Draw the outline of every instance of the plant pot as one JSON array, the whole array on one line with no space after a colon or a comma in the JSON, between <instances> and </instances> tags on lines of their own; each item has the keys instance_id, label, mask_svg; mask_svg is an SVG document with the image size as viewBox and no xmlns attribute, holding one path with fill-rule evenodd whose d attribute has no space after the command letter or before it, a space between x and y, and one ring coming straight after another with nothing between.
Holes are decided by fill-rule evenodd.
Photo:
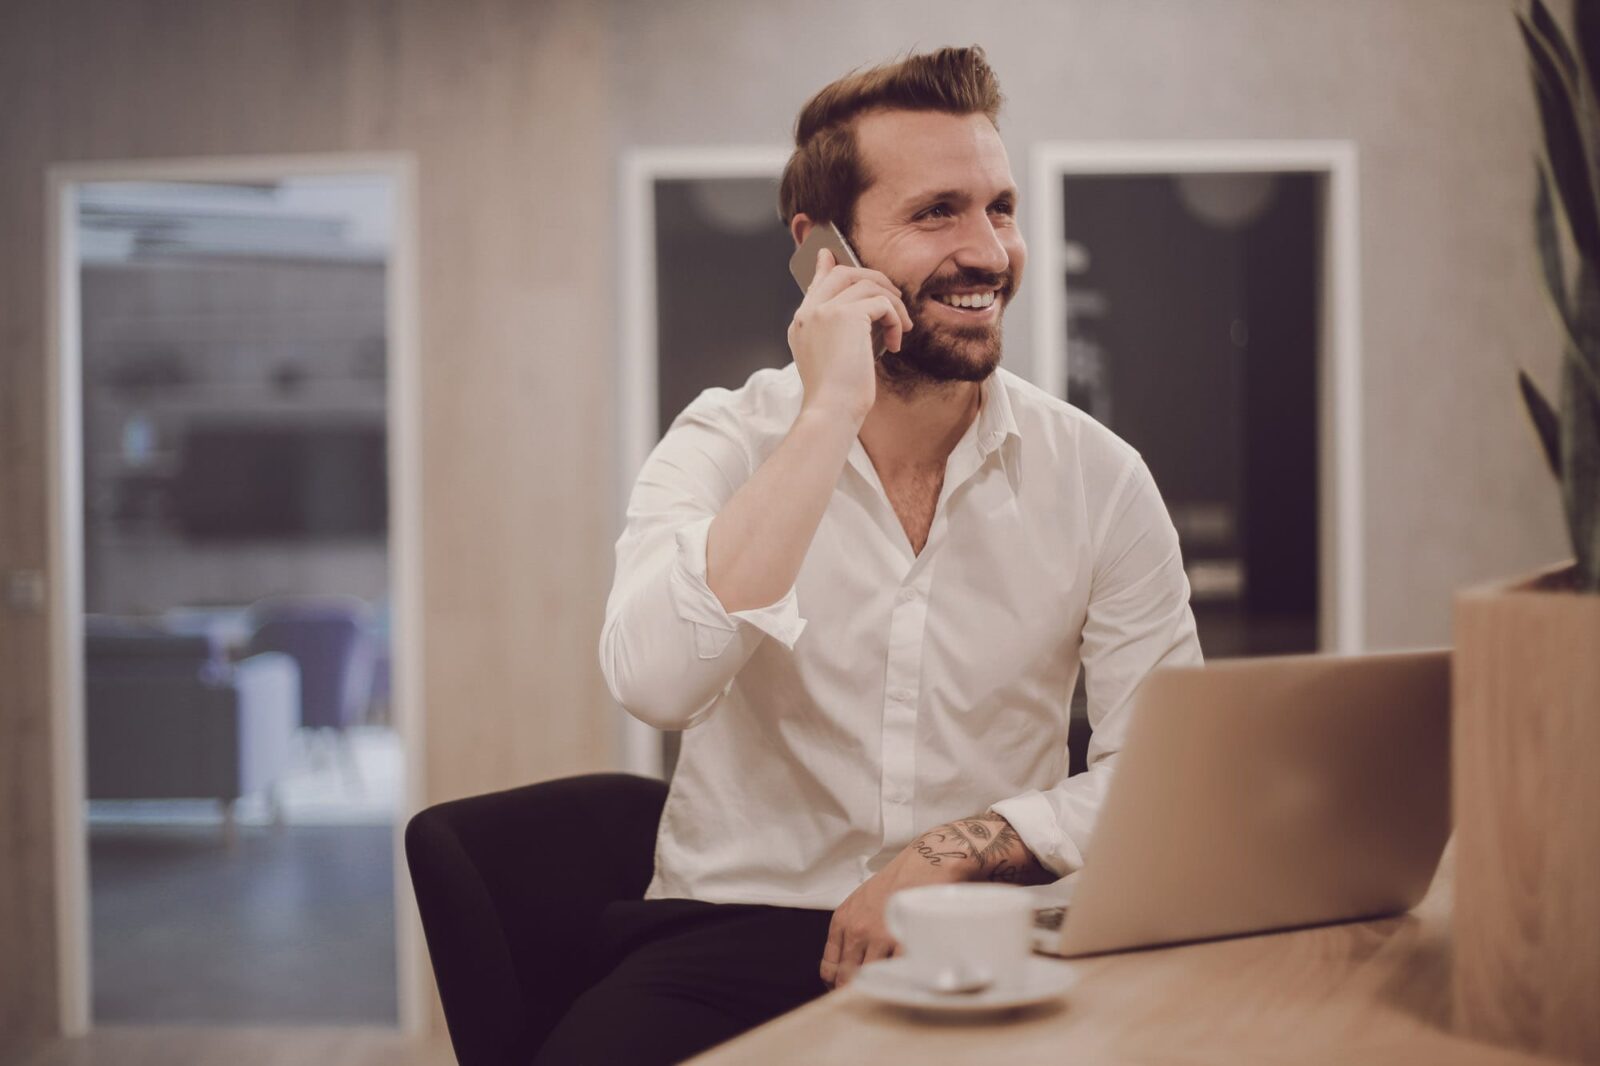
<instances>
[{"instance_id":1,"label":"plant pot","mask_svg":"<svg viewBox=\"0 0 1600 1066\"><path fill-rule=\"evenodd\" d=\"M1570 565L1519 580L1460 592L1454 603L1453 710L1453 792L1456 858L1453 989L1457 1029L1467 1036L1561 1057L1600 1062L1600 595L1571 592Z\"/></svg>"}]
</instances>

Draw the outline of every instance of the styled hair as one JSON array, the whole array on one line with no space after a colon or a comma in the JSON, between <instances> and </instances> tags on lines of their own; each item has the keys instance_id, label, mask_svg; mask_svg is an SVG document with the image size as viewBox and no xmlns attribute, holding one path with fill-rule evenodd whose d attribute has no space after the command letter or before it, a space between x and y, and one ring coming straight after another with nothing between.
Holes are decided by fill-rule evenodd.
<instances>
[{"instance_id":1,"label":"styled hair","mask_svg":"<svg viewBox=\"0 0 1600 1066\"><path fill-rule=\"evenodd\" d=\"M975 45L917 54L845 75L817 92L800 111L795 128L795 150L784 168L779 189L779 216L787 227L799 212L819 223L834 222L846 235L851 231L857 199L872 183L859 155L854 121L864 113L880 110L938 111L958 115L982 113L997 127L1004 98L982 48Z\"/></svg>"}]
</instances>

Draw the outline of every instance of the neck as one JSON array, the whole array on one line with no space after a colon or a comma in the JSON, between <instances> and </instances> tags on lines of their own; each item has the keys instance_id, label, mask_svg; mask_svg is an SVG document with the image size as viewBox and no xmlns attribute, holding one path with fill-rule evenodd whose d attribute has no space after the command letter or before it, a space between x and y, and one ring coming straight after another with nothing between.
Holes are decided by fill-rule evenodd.
<instances>
[{"instance_id":1,"label":"neck","mask_svg":"<svg viewBox=\"0 0 1600 1066\"><path fill-rule=\"evenodd\" d=\"M923 387L906 396L888 388L880 381L876 401L857 434L881 477L892 477L899 473L936 469L942 471L951 452L978 414L982 396L982 383L958 381Z\"/></svg>"}]
</instances>

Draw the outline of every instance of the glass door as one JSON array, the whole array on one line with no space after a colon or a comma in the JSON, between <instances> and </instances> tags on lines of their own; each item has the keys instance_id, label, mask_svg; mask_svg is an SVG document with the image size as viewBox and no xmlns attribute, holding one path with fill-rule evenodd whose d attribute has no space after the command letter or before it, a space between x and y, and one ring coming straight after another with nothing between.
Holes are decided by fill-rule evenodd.
<instances>
[{"instance_id":1,"label":"glass door","mask_svg":"<svg viewBox=\"0 0 1600 1066\"><path fill-rule=\"evenodd\" d=\"M82 402L84 729L93 1021L97 1024L396 1024L398 1007L393 842L401 807L402 751L391 713L389 450L387 298L396 192L387 176L345 175L257 182L87 182L77 186Z\"/></svg>"}]
</instances>

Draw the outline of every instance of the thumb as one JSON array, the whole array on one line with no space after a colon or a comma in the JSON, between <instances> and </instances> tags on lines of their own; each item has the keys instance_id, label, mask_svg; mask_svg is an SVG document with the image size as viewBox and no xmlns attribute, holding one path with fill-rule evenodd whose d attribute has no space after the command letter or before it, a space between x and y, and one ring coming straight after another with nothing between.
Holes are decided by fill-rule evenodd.
<instances>
[{"instance_id":1,"label":"thumb","mask_svg":"<svg viewBox=\"0 0 1600 1066\"><path fill-rule=\"evenodd\" d=\"M817 265L815 275L817 279L824 277L836 264L836 259L830 249L823 247L818 250Z\"/></svg>"}]
</instances>

